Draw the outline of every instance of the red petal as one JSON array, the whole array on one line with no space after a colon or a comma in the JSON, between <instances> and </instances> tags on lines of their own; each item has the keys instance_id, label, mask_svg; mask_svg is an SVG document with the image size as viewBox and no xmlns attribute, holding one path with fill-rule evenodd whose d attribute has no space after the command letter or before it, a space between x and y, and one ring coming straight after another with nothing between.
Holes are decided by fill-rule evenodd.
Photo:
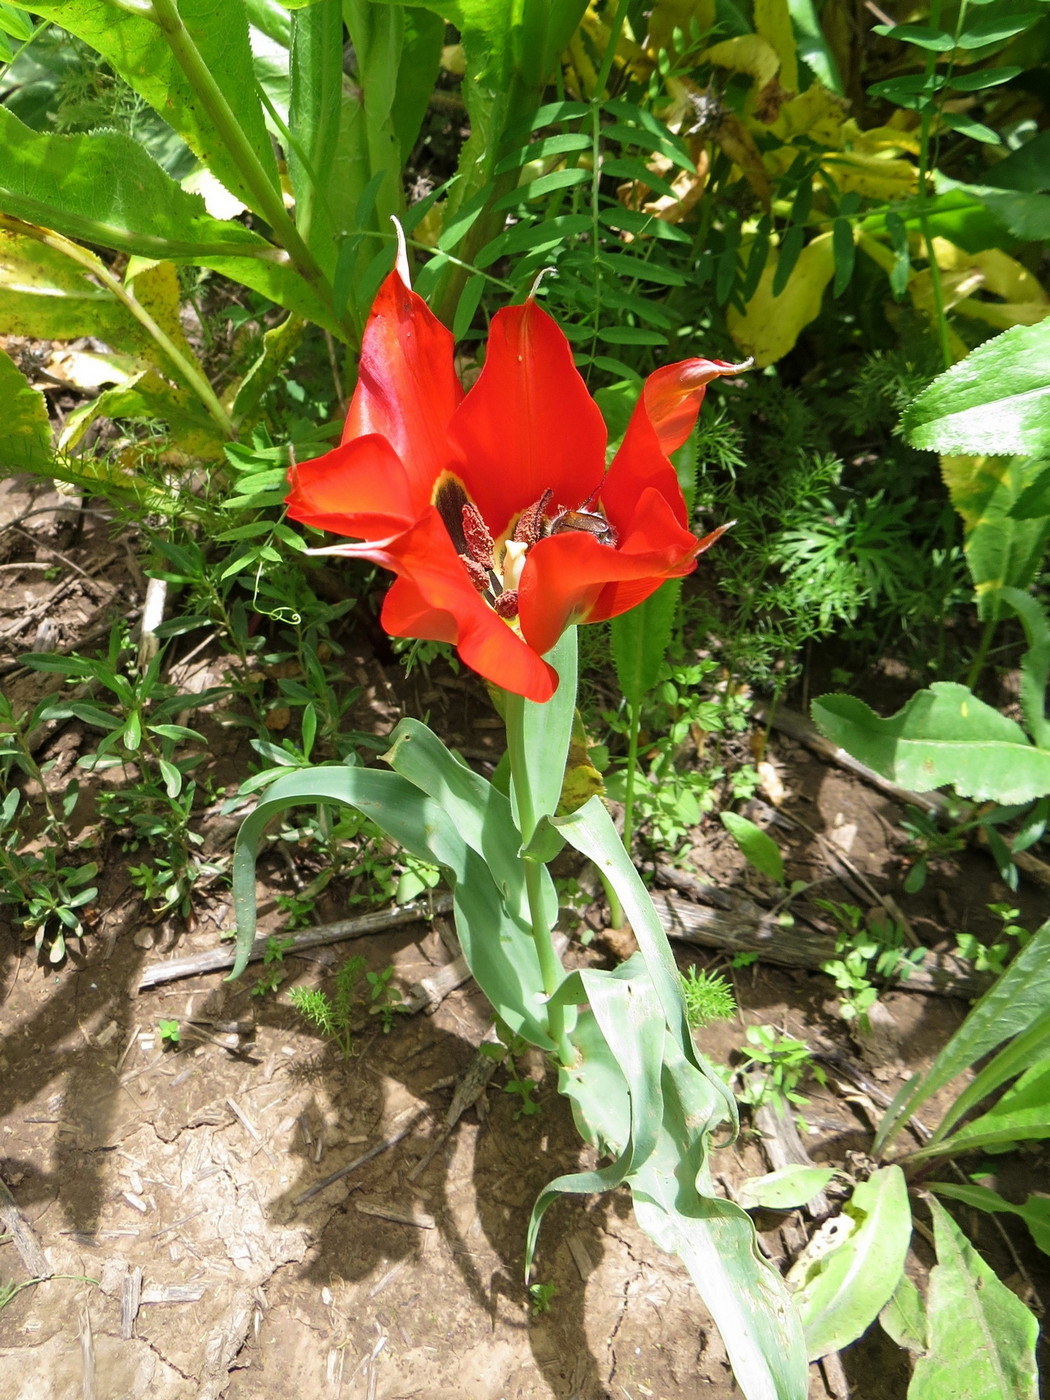
<instances>
[{"instance_id":1,"label":"red petal","mask_svg":"<svg viewBox=\"0 0 1050 1400\"><path fill-rule=\"evenodd\" d=\"M416 518L405 468L389 443L380 436L366 436L337 448L323 456L294 466L289 474L291 489L286 501L289 517L305 524L355 538L378 539L406 530Z\"/></svg>"},{"instance_id":2,"label":"red petal","mask_svg":"<svg viewBox=\"0 0 1050 1400\"><path fill-rule=\"evenodd\" d=\"M393 635L453 642L465 664L496 685L541 703L549 699L557 686L557 675L483 599L473 587L436 512L432 510L379 561L400 575L385 598L381 620L384 629Z\"/></svg>"},{"instance_id":3,"label":"red petal","mask_svg":"<svg viewBox=\"0 0 1050 1400\"><path fill-rule=\"evenodd\" d=\"M532 301L499 311L492 320L484 369L450 424L449 435L464 458L459 471L471 496L494 533L499 536L518 512L535 503L549 487L553 493L552 507L578 508L598 486L604 470L606 431L601 414L573 363L569 342L551 318Z\"/></svg>"},{"instance_id":4,"label":"red petal","mask_svg":"<svg viewBox=\"0 0 1050 1400\"><path fill-rule=\"evenodd\" d=\"M740 373L751 366L751 360L739 364L701 359L691 359L658 369L646 379L635 413L644 412L656 434L663 453L668 456L684 443L695 424L707 384L721 376Z\"/></svg>"},{"instance_id":5,"label":"red petal","mask_svg":"<svg viewBox=\"0 0 1050 1400\"><path fill-rule=\"evenodd\" d=\"M680 577L692 571L699 543L693 535L680 527L660 491L647 491L640 501L632 527L616 550L581 532L569 532L541 541L529 552L519 585L519 607L523 636L537 652L549 651L566 626L577 622L598 621L614 617L647 598L666 578Z\"/></svg>"},{"instance_id":6,"label":"red petal","mask_svg":"<svg viewBox=\"0 0 1050 1400\"><path fill-rule=\"evenodd\" d=\"M647 378L624 437L601 489L601 503L613 525L621 532L633 514L639 497L649 486L661 491L682 527L688 521L677 477L667 457L684 443L696 422L707 384L719 376L738 373L747 368L751 361L736 365L724 362L693 359L660 368Z\"/></svg>"},{"instance_id":7,"label":"red petal","mask_svg":"<svg viewBox=\"0 0 1050 1400\"><path fill-rule=\"evenodd\" d=\"M386 438L405 465L415 499L420 507L429 500L431 487L438 474L449 465L447 425L464 394L453 367L454 340L444 325L432 314L424 301L405 286L396 270L385 279L377 295L364 331L357 384L343 431L342 443L373 432Z\"/></svg>"}]
</instances>

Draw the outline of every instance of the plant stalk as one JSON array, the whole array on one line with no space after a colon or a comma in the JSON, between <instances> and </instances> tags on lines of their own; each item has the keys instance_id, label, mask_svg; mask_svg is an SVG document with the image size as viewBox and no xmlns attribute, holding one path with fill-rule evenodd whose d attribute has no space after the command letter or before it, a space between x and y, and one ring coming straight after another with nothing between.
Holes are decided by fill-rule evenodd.
<instances>
[{"instance_id":1,"label":"plant stalk","mask_svg":"<svg viewBox=\"0 0 1050 1400\"><path fill-rule=\"evenodd\" d=\"M52 248L82 267L99 281L139 322L167 357L185 384L193 390L226 437L232 439L236 436L232 421L200 368L181 351L129 288L124 285L95 254L56 233L19 220L1 219L3 224Z\"/></svg>"},{"instance_id":2,"label":"plant stalk","mask_svg":"<svg viewBox=\"0 0 1050 1400\"><path fill-rule=\"evenodd\" d=\"M529 773L529 761L524 730L525 699L519 695L506 692L504 709L512 787L517 806L518 822L523 847L527 847L533 836L538 822ZM523 855L524 874L531 921L531 929L545 993L550 999L564 980L564 970L553 943L552 932L543 913L541 862ZM564 1009L560 1004L547 1000L548 1028L561 1064L571 1064L574 1055L566 1034Z\"/></svg>"},{"instance_id":3,"label":"plant stalk","mask_svg":"<svg viewBox=\"0 0 1050 1400\"><path fill-rule=\"evenodd\" d=\"M290 256L298 270L327 306L332 306L331 287L285 208L281 191L273 185L254 148L236 118L221 88L199 52L179 13L176 0L151 0L151 15L162 31L173 55L215 126L242 176L258 211L268 222L277 240Z\"/></svg>"}]
</instances>

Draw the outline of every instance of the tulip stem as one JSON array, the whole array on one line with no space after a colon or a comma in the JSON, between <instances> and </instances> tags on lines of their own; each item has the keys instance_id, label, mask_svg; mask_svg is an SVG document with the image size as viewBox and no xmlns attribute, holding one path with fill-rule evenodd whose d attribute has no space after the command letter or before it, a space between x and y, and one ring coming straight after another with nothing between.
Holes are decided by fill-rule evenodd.
<instances>
[{"instance_id":1,"label":"tulip stem","mask_svg":"<svg viewBox=\"0 0 1050 1400\"><path fill-rule=\"evenodd\" d=\"M525 699L509 692L505 694L505 718L512 785L523 848L529 846L538 822L529 771L529 758L525 736ZM552 932L544 912L542 862L535 857L523 856L524 878L530 914L531 928L545 994L550 999L564 980L565 973L553 943ZM560 1003L547 1000L548 1031L557 1049L558 1062L566 1066L574 1060L574 1053L566 1035L564 1007Z\"/></svg>"}]
</instances>

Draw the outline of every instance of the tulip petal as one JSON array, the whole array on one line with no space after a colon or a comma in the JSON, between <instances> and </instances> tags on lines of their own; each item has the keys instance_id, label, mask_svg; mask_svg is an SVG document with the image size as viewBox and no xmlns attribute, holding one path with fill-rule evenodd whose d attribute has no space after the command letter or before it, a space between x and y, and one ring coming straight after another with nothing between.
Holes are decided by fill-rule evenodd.
<instances>
[{"instance_id":1,"label":"tulip petal","mask_svg":"<svg viewBox=\"0 0 1050 1400\"><path fill-rule=\"evenodd\" d=\"M429 499L432 484L449 463L448 423L464 395L453 368L454 340L447 329L394 270L383 280L364 331L358 378L341 439L344 444L363 435L378 434L387 439L406 467L414 498L421 507Z\"/></svg>"},{"instance_id":2,"label":"tulip petal","mask_svg":"<svg viewBox=\"0 0 1050 1400\"><path fill-rule=\"evenodd\" d=\"M399 575L384 600L381 623L390 634L454 643L465 664L496 685L540 703L549 699L557 686L557 673L533 651L507 622L500 618L471 584L461 560L457 557L439 516L431 509L414 527L389 548L367 555Z\"/></svg>"},{"instance_id":3,"label":"tulip petal","mask_svg":"<svg viewBox=\"0 0 1050 1400\"><path fill-rule=\"evenodd\" d=\"M519 613L523 635L536 652L549 650L568 624L608 620L645 600L666 579L691 573L701 541L679 525L661 491L652 488L641 497L631 530L617 549L600 543L592 535L572 531L540 541L530 552L519 585Z\"/></svg>"},{"instance_id":4,"label":"tulip petal","mask_svg":"<svg viewBox=\"0 0 1050 1400\"><path fill-rule=\"evenodd\" d=\"M602 417L574 364L569 343L552 319L531 299L523 305L503 309L492 318L485 366L449 425L449 435L463 457L459 471L471 497L495 535L501 535L522 510L536 503L548 488L552 493L552 508L577 509L599 485L604 471L606 431Z\"/></svg>"},{"instance_id":5,"label":"tulip petal","mask_svg":"<svg viewBox=\"0 0 1050 1400\"><path fill-rule=\"evenodd\" d=\"M347 443L318 458L294 466L289 473L291 489L285 501L290 519L351 538L378 539L409 529L417 515L405 470L393 447L381 436L369 435Z\"/></svg>"},{"instance_id":6,"label":"tulip petal","mask_svg":"<svg viewBox=\"0 0 1050 1400\"><path fill-rule=\"evenodd\" d=\"M708 383L719 376L742 372L752 362L736 363L691 359L658 369L647 378L624 437L601 489L600 503L614 526L621 531L634 513L637 502L643 491L651 487L660 491L671 506L680 525L688 523L678 478L667 457L683 444L695 425Z\"/></svg>"}]
</instances>

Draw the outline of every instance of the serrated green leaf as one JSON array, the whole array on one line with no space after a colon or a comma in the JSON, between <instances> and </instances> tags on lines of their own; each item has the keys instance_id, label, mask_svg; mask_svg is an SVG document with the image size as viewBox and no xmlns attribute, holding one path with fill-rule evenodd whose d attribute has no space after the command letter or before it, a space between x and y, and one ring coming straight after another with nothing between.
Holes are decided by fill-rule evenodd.
<instances>
[{"instance_id":1,"label":"serrated green leaf","mask_svg":"<svg viewBox=\"0 0 1050 1400\"><path fill-rule=\"evenodd\" d=\"M931 1272L927 1304L929 1350L917 1359L908 1395L910 1400L944 1400L945 1395L981 1397L998 1400L1038 1400L1035 1352L1039 1324L1022 1302L998 1279L936 1199L930 1196L938 1262Z\"/></svg>"},{"instance_id":2,"label":"serrated green leaf","mask_svg":"<svg viewBox=\"0 0 1050 1400\"><path fill-rule=\"evenodd\" d=\"M818 1234L793 1268L802 1278L794 1296L803 1321L809 1360L815 1360L856 1340L865 1332L894 1293L902 1274L911 1236L911 1213L906 1181L900 1167L893 1165L876 1170L868 1180L858 1184L835 1230L831 1221L823 1227L831 1243L822 1249L816 1248L822 1237Z\"/></svg>"},{"instance_id":3,"label":"serrated green leaf","mask_svg":"<svg viewBox=\"0 0 1050 1400\"><path fill-rule=\"evenodd\" d=\"M52 437L46 401L43 395L28 384L25 377L6 353L0 349L0 392L5 408L0 425L0 466L9 472L22 471L41 476L49 474L53 461Z\"/></svg>"},{"instance_id":4,"label":"serrated green leaf","mask_svg":"<svg viewBox=\"0 0 1050 1400\"><path fill-rule=\"evenodd\" d=\"M846 695L826 696L813 703L813 718L823 734L861 761L902 786L918 792L952 784L961 796L1010 804L1030 802L1050 791L1050 753L1033 748L1018 723L974 696L964 685L939 681L911 698L901 710L889 718L880 718L861 700Z\"/></svg>"},{"instance_id":5,"label":"serrated green leaf","mask_svg":"<svg viewBox=\"0 0 1050 1400\"><path fill-rule=\"evenodd\" d=\"M100 0L19 0L19 6L62 26L99 52L132 88L141 95L178 134L218 179L250 208L257 207L251 185L214 117L214 103L190 80L179 56L194 49L220 90L221 97L253 151L273 190L281 188L275 156L263 119L252 62L247 17L243 0L224 0L220 7L211 0L179 0L177 14L181 24L179 46L170 43L163 27L148 11Z\"/></svg>"}]
</instances>

